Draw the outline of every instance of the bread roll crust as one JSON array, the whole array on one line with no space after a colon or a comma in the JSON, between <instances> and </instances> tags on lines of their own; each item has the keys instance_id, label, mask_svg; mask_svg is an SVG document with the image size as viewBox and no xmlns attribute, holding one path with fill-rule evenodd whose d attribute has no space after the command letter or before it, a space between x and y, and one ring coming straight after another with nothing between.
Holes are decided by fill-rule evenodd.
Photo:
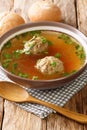
<instances>
[{"instance_id":1,"label":"bread roll crust","mask_svg":"<svg viewBox=\"0 0 87 130\"><path fill-rule=\"evenodd\" d=\"M5 12L1 14L0 15L0 37L2 35L9 30L21 24L25 23L24 19L20 16L17 14L13 12Z\"/></svg>"},{"instance_id":2,"label":"bread roll crust","mask_svg":"<svg viewBox=\"0 0 87 130\"><path fill-rule=\"evenodd\" d=\"M41 21L60 21L61 19L61 11L60 10L55 4L47 2L48 1L41 1L34 3L30 8L28 14L30 21L34 22Z\"/></svg>"}]
</instances>

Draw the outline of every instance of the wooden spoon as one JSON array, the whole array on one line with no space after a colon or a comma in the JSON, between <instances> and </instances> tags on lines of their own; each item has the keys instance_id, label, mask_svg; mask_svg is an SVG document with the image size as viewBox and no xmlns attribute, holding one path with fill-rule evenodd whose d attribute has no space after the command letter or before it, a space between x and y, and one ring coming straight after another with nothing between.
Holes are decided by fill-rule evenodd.
<instances>
[{"instance_id":1,"label":"wooden spoon","mask_svg":"<svg viewBox=\"0 0 87 130\"><path fill-rule=\"evenodd\" d=\"M64 116L69 118L70 119L77 121L77 122L86 124L87 122L87 115L82 114L73 112L64 108L54 105L50 103L45 102L37 99L28 94L28 92L24 89L18 85L10 82L5 81L1 81L0 84L0 96L8 100L16 102L21 102L19 103L23 102L27 102L40 104L48 107L51 108L56 111L62 115L64 115Z\"/></svg>"}]
</instances>

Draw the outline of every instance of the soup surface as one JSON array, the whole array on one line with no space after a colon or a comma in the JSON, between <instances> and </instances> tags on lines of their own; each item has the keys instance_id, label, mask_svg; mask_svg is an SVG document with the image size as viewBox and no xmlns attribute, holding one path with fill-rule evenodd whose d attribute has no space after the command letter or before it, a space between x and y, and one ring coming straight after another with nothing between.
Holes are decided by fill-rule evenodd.
<instances>
[{"instance_id":1,"label":"soup surface","mask_svg":"<svg viewBox=\"0 0 87 130\"><path fill-rule=\"evenodd\" d=\"M68 35L61 33L50 31L33 31L25 33L16 36L10 40L6 43L4 45L1 51L1 63L4 68L10 72L16 75L24 78L28 78L34 80L39 80L37 79L46 80L53 79L62 77L66 76L75 72L81 67L85 60L85 54L83 49L81 45L74 39ZM52 74L44 74L39 71L35 66L38 60L42 59L43 58L47 56L52 56L57 58L62 61L64 67L64 71L63 71L60 73L57 72ZM48 46L46 50L38 53L39 54L34 54L37 52L32 53L31 48L35 45L31 46L27 52L27 46L25 49L24 47L26 43L30 40L32 41L32 37L34 40L34 37L39 37L37 36L44 37L44 39L42 42L46 41L48 45ZM52 63L53 67L55 68L56 64Z\"/></svg>"}]
</instances>

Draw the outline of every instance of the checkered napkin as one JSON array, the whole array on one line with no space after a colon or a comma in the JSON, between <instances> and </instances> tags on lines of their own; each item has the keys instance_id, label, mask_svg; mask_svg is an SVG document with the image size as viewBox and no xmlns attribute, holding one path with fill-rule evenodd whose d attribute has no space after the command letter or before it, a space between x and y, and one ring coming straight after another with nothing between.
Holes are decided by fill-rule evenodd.
<instances>
[{"instance_id":1,"label":"checkered napkin","mask_svg":"<svg viewBox=\"0 0 87 130\"><path fill-rule=\"evenodd\" d=\"M62 107L72 96L86 85L87 81L87 68L80 76L73 81L62 87L59 87L55 89L49 90L40 90L26 89L31 95L39 99L47 102L52 103L56 105L58 105ZM47 117L50 113L55 112L55 111L44 106L38 104L24 103L17 103L15 104L27 111L35 114L41 118L43 118ZM2 72L1 70L0 73L0 80L10 81Z\"/></svg>"}]
</instances>

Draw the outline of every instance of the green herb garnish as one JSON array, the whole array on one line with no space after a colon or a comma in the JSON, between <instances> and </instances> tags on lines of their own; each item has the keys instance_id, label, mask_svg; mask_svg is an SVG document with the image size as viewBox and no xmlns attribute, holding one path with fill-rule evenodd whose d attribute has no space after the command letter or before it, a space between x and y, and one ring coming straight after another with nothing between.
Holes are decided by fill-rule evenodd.
<instances>
[{"instance_id":1,"label":"green herb garnish","mask_svg":"<svg viewBox=\"0 0 87 130\"><path fill-rule=\"evenodd\" d=\"M12 66L12 71L11 71L14 75L17 68L18 64L17 63L13 63Z\"/></svg>"},{"instance_id":2,"label":"green herb garnish","mask_svg":"<svg viewBox=\"0 0 87 130\"><path fill-rule=\"evenodd\" d=\"M85 53L82 53L78 54L78 56L80 60L85 58Z\"/></svg>"},{"instance_id":3,"label":"green herb garnish","mask_svg":"<svg viewBox=\"0 0 87 130\"><path fill-rule=\"evenodd\" d=\"M53 43L45 38L46 37L42 37L41 40L43 44L48 43L48 44L50 47Z\"/></svg>"},{"instance_id":4,"label":"green herb garnish","mask_svg":"<svg viewBox=\"0 0 87 130\"><path fill-rule=\"evenodd\" d=\"M38 76L34 76L33 75L32 80L37 80L38 78Z\"/></svg>"},{"instance_id":5,"label":"green herb garnish","mask_svg":"<svg viewBox=\"0 0 87 130\"><path fill-rule=\"evenodd\" d=\"M4 68L8 68L9 64L9 62L13 61L10 59L5 59L2 64L2 65Z\"/></svg>"},{"instance_id":6,"label":"green herb garnish","mask_svg":"<svg viewBox=\"0 0 87 130\"><path fill-rule=\"evenodd\" d=\"M18 76L19 76L23 78L28 78L28 74L20 72L19 71Z\"/></svg>"},{"instance_id":7,"label":"green herb garnish","mask_svg":"<svg viewBox=\"0 0 87 130\"><path fill-rule=\"evenodd\" d=\"M56 62L51 62L50 65L54 67L56 67Z\"/></svg>"},{"instance_id":8,"label":"green herb garnish","mask_svg":"<svg viewBox=\"0 0 87 130\"><path fill-rule=\"evenodd\" d=\"M62 73L62 76L67 76L71 74L76 73L76 70L74 70L70 72L66 72Z\"/></svg>"},{"instance_id":9,"label":"green herb garnish","mask_svg":"<svg viewBox=\"0 0 87 130\"><path fill-rule=\"evenodd\" d=\"M77 70L73 70L71 73L71 74L76 73Z\"/></svg>"},{"instance_id":10,"label":"green herb garnish","mask_svg":"<svg viewBox=\"0 0 87 130\"><path fill-rule=\"evenodd\" d=\"M29 44L29 50L30 50L35 46L35 42L31 43L33 44Z\"/></svg>"},{"instance_id":11,"label":"green herb garnish","mask_svg":"<svg viewBox=\"0 0 87 130\"><path fill-rule=\"evenodd\" d=\"M83 50L83 47L79 45L76 45L75 49L76 47L76 50L81 51Z\"/></svg>"},{"instance_id":12,"label":"green herb garnish","mask_svg":"<svg viewBox=\"0 0 87 130\"><path fill-rule=\"evenodd\" d=\"M7 42L5 47L7 48L11 47L11 41L9 41Z\"/></svg>"},{"instance_id":13,"label":"green herb garnish","mask_svg":"<svg viewBox=\"0 0 87 130\"><path fill-rule=\"evenodd\" d=\"M60 58L61 54L60 53L56 53L54 56L57 58Z\"/></svg>"},{"instance_id":14,"label":"green herb garnish","mask_svg":"<svg viewBox=\"0 0 87 130\"><path fill-rule=\"evenodd\" d=\"M14 51L13 51L12 55L13 53L13 57L18 58L19 58L19 57L21 53L20 51L22 50L16 50Z\"/></svg>"},{"instance_id":15,"label":"green herb garnish","mask_svg":"<svg viewBox=\"0 0 87 130\"><path fill-rule=\"evenodd\" d=\"M78 45L76 45L75 48L76 48L76 52L75 52L79 59L81 60L85 58L85 53L82 46Z\"/></svg>"},{"instance_id":16,"label":"green herb garnish","mask_svg":"<svg viewBox=\"0 0 87 130\"><path fill-rule=\"evenodd\" d=\"M3 47L2 49L6 48L10 48L11 46L11 41L8 41Z\"/></svg>"},{"instance_id":17,"label":"green herb garnish","mask_svg":"<svg viewBox=\"0 0 87 130\"><path fill-rule=\"evenodd\" d=\"M4 62L5 63L11 62L13 60L11 59L5 59Z\"/></svg>"},{"instance_id":18,"label":"green herb garnish","mask_svg":"<svg viewBox=\"0 0 87 130\"><path fill-rule=\"evenodd\" d=\"M65 72L61 74L63 75L61 76L67 76L71 73Z\"/></svg>"},{"instance_id":19,"label":"green herb garnish","mask_svg":"<svg viewBox=\"0 0 87 130\"><path fill-rule=\"evenodd\" d=\"M13 69L16 69L18 64L17 63L13 63Z\"/></svg>"},{"instance_id":20,"label":"green herb garnish","mask_svg":"<svg viewBox=\"0 0 87 130\"><path fill-rule=\"evenodd\" d=\"M4 63L1 65L5 68L8 68L9 64L10 63Z\"/></svg>"},{"instance_id":21,"label":"green herb garnish","mask_svg":"<svg viewBox=\"0 0 87 130\"><path fill-rule=\"evenodd\" d=\"M49 46L53 45L53 43L51 41L47 40L47 42Z\"/></svg>"},{"instance_id":22,"label":"green herb garnish","mask_svg":"<svg viewBox=\"0 0 87 130\"><path fill-rule=\"evenodd\" d=\"M20 38L17 34L15 37L18 41Z\"/></svg>"},{"instance_id":23,"label":"green herb garnish","mask_svg":"<svg viewBox=\"0 0 87 130\"><path fill-rule=\"evenodd\" d=\"M67 35L65 34L61 34L57 37L60 39L63 39L64 40L66 44L72 44L73 43L72 39Z\"/></svg>"},{"instance_id":24,"label":"green herb garnish","mask_svg":"<svg viewBox=\"0 0 87 130\"><path fill-rule=\"evenodd\" d=\"M29 33L30 32L26 32L22 34L21 33L22 37L23 37L27 36Z\"/></svg>"},{"instance_id":25,"label":"green herb garnish","mask_svg":"<svg viewBox=\"0 0 87 130\"><path fill-rule=\"evenodd\" d=\"M11 58L11 54L5 53L3 54L4 58L8 59Z\"/></svg>"},{"instance_id":26,"label":"green herb garnish","mask_svg":"<svg viewBox=\"0 0 87 130\"><path fill-rule=\"evenodd\" d=\"M47 39L43 37L42 36L41 41L44 45L47 41Z\"/></svg>"}]
</instances>

